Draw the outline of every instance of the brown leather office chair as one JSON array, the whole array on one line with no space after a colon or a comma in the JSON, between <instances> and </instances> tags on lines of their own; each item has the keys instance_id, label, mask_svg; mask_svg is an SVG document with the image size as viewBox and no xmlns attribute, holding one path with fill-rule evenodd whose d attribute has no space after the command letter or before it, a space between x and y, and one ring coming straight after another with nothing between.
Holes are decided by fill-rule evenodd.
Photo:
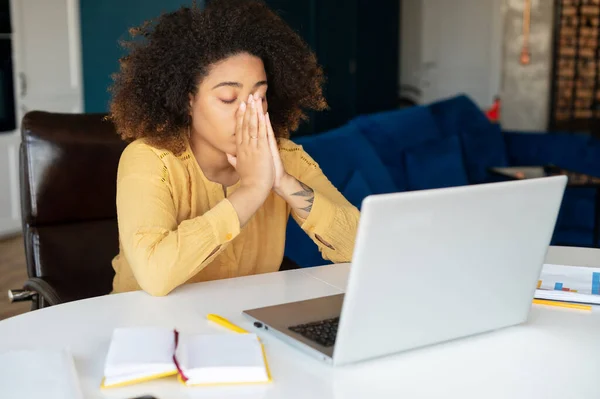
<instances>
[{"instance_id":1,"label":"brown leather office chair","mask_svg":"<svg viewBox=\"0 0 600 399\"><path fill-rule=\"evenodd\" d=\"M111 261L118 252L118 234L116 214L116 177L119 158L126 144L117 135L113 124L105 119L106 114L62 114L35 111L27 113L22 122L22 139L20 154L22 222L25 244L27 270L29 278L21 290L10 290L9 295L11 301L31 300L33 309L75 300L108 294L112 288L113 271ZM296 269L297 265L285 257L280 270Z\"/></svg>"},{"instance_id":2,"label":"brown leather office chair","mask_svg":"<svg viewBox=\"0 0 600 399\"><path fill-rule=\"evenodd\" d=\"M126 144L117 135L113 124L104 118L106 114L63 114L34 111L26 114L22 122L22 141L20 149L20 173L22 220L28 278L23 289L10 291L11 301L32 300L32 309L85 298L107 294L111 291L114 272L110 262L118 252L118 235L116 215L116 177L119 158Z\"/></svg>"}]
</instances>

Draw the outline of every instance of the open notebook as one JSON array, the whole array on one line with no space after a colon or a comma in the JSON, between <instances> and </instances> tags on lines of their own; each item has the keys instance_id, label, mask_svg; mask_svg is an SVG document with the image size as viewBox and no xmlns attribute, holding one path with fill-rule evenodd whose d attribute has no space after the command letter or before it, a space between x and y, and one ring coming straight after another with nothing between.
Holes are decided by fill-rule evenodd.
<instances>
[{"instance_id":1,"label":"open notebook","mask_svg":"<svg viewBox=\"0 0 600 399\"><path fill-rule=\"evenodd\" d=\"M267 383L271 379L263 347L256 334L183 334L170 329L149 327L115 329L106 360L102 387L107 388L128 385L170 376L178 375L181 382L187 385L242 384L245 383Z\"/></svg>"}]
</instances>

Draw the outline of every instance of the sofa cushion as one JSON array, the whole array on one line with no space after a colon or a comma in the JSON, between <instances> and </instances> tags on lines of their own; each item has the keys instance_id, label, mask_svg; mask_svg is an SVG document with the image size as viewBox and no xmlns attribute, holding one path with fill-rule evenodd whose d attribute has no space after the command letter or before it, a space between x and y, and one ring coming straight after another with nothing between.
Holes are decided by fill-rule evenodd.
<instances>
[{"instance_id":1,"label":"sofa cushion","mask_svg":"<svg viewBox=\"0 0 600 399\"><path fill-rule=\"evenodd\" d=\"M496 125L491 132L486 129L474 128L469 129L467 128L461 132L461 138L464 157L464 162L469 180L472 184L484 183L489 181L491 177L488 168L508 166L501 130Z\"/></svg>"},{"instance_id":2,"label":"sofa cushion","mask_svg":"<svg viewBox=\"0 0 600 399\"><path fill-rule=\"evenodd\" d=\"M595 221L594 219L595 211L596 188L572 187L567 187L564 194L559 215L557 222L557 228L562 229L580 229L592 232L594 227Z\"/></svg>"},{"instance_id":3,"label":"sofa cushion","mask_svg":"<svg viewBox=\"0 0 600 399\"><path fill-rule=\"evenodd\" d=\"M358 126L361 132L372 145L394 181L399 191L404 191L408 189L402 156L403 150L416 146L426 141L442 137L429 108L424 106L416 106L404 109L359 116L352 121Z\"/></svg>"},{"instance_id":4,"label":"sofa cushion","mask_svg":"<svg viewBox=\"0 0 600 399\"><path fill-rule=\"evenodd\" d=\"M510 164L517 166L535 166L553 164L566 169L600 177L600 140L588 134L555 132L541 134L506 132L505 136ZM578 231L570 236L578 237L586 230L590 236L591 241L594 223L596 192L595 188L568 187L565 192L557 224L557 231ZM571 241L577 244L581 241Z\"/></svg>"},{"instance_id":5,"label":"sofa cushion","mask_svg":"<svg viewBox=\"0 0 600 399\"><path fill-rule=\"evenodd\" d=\"M409 190L417 190L438 188L464 185L468 184L468 180L464 166L462 153L460 143L458 136L449 136L444 138L430 141L424 143L419 146L409 149L404 153L408 186Z\"/></svg>"},{"instance_id":6,"label":"sofa cushion","mask_svg":"<svg viewBox=\"0 0 600 399\"><path fill-rule=\"evenodd\" d=\"M336 188L342 192L345 186L350 180L355 171L359 171L373 194L389 193L398 191L388 171L371 145L360 132L356 124L350 123L339 128L326 132L314 135L300 137L294 140L297 144L302 145L304 150L318 163L324 173Z\"/></svg>"},{"instance_id":7,"label":"sofa cushion","mask_svg":"<svg viewBox=\"0 0 600 399\"><path fill-rule=\"evenodd\" d=\"M582 229L564 228L557 228L554 232L551 242L551 245L560 246L569 246L590 247L594 246L593 240L593 236L589 230ZM598 243L594 244L597 245Z\"/></svg>"},{"instance_id":8,"label":"sofa cushion","mask_svg":"<svg viewBox=\"0 0 600 399\"><path fill-rule=\"evenodd\" d=\"M360 209L364 198L373 193L369 185L362 175L361 171L355 171L346 185L342 193L347 200L356 207Z\"/></svg>"},{"instance_id":9,"label":"sofa cushion","mask_svg":"<svg viewBox=\"0 0 600 399\"><path fill-rule=\"evenodd\" d=\"M487 182L490 178L488 168L498 166L508 166L507 153L503 136L499 126L491 123L474 102L464 95L461 95L433 103L429 106L438 126L444 136L460 136L463 151L464 162L469 182L475 184Z\"/></svg>"},{"instance_id":10,"label":"sofa cushion","mask_svg":"<svg viewBox=\"0 0 600 399\"><path fill-rule=\"evenodd\" d=\"M538 134L511 132L505 132L505 140L510 164L515 166L544 165L553 164L563 168L600 177L600 140L588 134L559 132L553 132L542 134Z\"/></svg>"}]
</instances>

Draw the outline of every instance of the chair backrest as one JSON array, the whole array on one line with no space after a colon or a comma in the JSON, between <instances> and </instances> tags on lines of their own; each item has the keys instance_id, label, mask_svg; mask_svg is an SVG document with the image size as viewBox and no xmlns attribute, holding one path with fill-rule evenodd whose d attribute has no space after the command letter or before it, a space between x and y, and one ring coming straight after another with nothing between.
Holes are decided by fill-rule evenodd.
<instances>
[{"instance_id":1,"label":"chair backrest","mask_svg":"<svg viewBox=\"0 0 600 399\"><path fill-rule=\"evenodd\" d=\"M111 291L114 272L110 262L118 252L118 233L116 215L116 176L119 159L126 145L116 133L114 125L105 118L106 114L63 114L34 111L26 114L22 122L22 141L20 151L22 225L24 236L28 277L43 277L54 286L64 302L106 294Z\"/></svg>"}]
</instances>

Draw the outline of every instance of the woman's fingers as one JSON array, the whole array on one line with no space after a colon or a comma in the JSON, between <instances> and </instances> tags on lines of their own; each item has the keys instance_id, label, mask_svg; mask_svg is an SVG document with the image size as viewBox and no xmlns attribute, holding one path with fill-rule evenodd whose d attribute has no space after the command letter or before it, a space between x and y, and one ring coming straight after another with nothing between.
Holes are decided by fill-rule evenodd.
<instances>
[{"instance_id":1,"label":"woman's fingers","mask_svg":"<svg viewBox=\"0 0 600 399\"><path fill-rule=\"evenodd\" d=\"M245 144L250 142L250 135L252 115L255 114L255 110L253 106L253 98L251 94L248 99L247 107L244 116L242 132L242 138L240 144Z\"/></svg>"},{"instance_id":2,"label":"woman's fingers","mask_svg":"<svg viewBox=\"0 0 600 399\"><path fill-rule=\"evenodd\" d=\"M278 152L277 145L277 144L273 129L270 120L269 113L267 113L266 116L267 136L271 149L275 148Z\"/></svg>"},{"instance_id":3,"label":"woman's fingers","mask_svg":"<svg viewBox=\"0 0 600 399\"><path fill-rule=\"evenodd\" d=\"M243 125L246 108L246 104L243 100L240 104L236 113L236 126L235 131L236 141L238 145L242 142L243 130Z\"/></svg>"},{"instance_id":4,"label":"woman's fingers","mask_svg":"<svg viewBox=\"0 0 600 399\"><path fill-rule=\"evenodd\" d=\"M268 135L267 136L269 147L271 151L271 152L275 162L276 161L280 160L280 157L278 145L272 127L270 120L269 114L267 112L266 117L266 122Z\"/></svg>"},{"instance_id":5,"label":"woman's fingers","mask_svg":"<svg viewBox=\"0 0 600 399\"><path fill-rule=\"evenodd\" d=\"M257 139L259 145L263 144L267 144L267 131L266 120L263 109L262 104L262 100L259 96L256 99L258 122Z\"/></svg>"},{"instance_id":6,"label":"woman's fingers","mask_svg":"<svg viewBox=\"0 0 600 399\"><path fill-rule=\"evenodd\" d=\"M251 107L250 114L249 131L248 129L249 135L250 145L256 146L258 141L258 111L257 102L251 94Z\"/></svg>"}]
</instances>

